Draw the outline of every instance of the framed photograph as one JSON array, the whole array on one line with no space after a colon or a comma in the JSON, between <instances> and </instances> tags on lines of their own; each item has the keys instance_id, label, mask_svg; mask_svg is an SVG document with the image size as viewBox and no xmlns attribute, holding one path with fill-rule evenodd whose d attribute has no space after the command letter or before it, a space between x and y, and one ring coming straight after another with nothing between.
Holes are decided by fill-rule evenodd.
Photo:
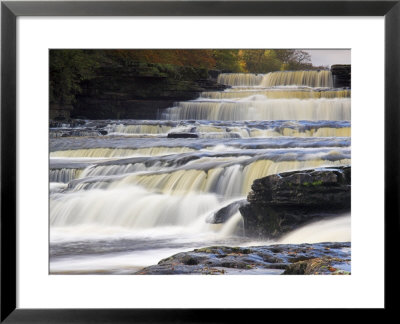
<instances>
[{"instance_id":1,"label":"framed photograph","mask_svg":"<svg viewBox=\"0 0 400 324\"><path fill-rule=\"evenodd\" d=\"M226 321L240 311L301 308L392 308L394 301L387 296L397 280L390 265L394 237L398 232L398 200L400 5L397 1L120 1L57 1L39 2L3 1L1 8L2 40L1 91L1 322L167 322Z\"/></svg>"}]
</instances>

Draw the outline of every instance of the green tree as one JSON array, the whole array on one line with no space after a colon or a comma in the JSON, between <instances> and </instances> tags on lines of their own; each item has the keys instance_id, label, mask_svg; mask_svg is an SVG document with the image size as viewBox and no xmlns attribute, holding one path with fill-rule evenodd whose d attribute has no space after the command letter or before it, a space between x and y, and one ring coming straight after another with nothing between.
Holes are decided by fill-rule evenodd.
<instances>
[{"instance_id":1,"label":"green tree","mask_svg":"<svg viewBox=\"0 0 400 324\"><path fill-rule=\"evenodd\" d=\"M239 50L225 49L220 49L216 50L213 50L213 56L216 62L216 64L215 68L219 70L221 70L225 72L244 72L242 67L240 63Z\"/></svg>"},{"instance_id":2,"label":"green tree","mask_svg":"<svg viewBox=\"0 0 400 324\"><path fill-rule=\"evenodd\" d=\"M281 67L282 62L277 56L274 50L255 49L253 50L243 50L243 59L245 63L247 71L253 73L266 73L274 71L279 71Z\"/></svg>"},{"instance_id":3,"label":"green tree","mask_svg":"<svg viewBox=\"0 0 400 324\"><path fill-rule=\"evenodd\" d=\"M94 76L94 71L96 67L98 67L101 61L101 51L85 50L64 49L62 50L50 50L49 56L50 60L49 64L50 66L50 103L66 104L70 104L74 102L76 94L80 93L82 89L80 85L83 80L87 80Z\"/></svg>"}]
</instances>

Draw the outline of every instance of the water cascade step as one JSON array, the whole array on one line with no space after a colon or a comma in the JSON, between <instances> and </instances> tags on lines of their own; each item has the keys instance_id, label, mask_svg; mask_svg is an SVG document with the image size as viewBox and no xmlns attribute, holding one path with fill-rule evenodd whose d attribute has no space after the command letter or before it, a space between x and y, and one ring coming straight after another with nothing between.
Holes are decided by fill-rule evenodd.
<instances>
[{"instance_id":1,"label":"water cascade step","mask_svg":"<svg viewBox=\"0 0 400 324\"><path fill-rule=\"evenodd\" d=\"M218 76L218 83L228 86L224 91L203 91L196 100L177 102L160 112L156 120L82 120L70 125L53 126L50 130L50 168L49 172L50 190L50 273L132 273L176 253L206 246L217 245L237 246L249 243L250 238L243 236L243 220L239 211L255 180L280 173L326 167L335 168L351 164L351 90L347 88L334 88L331 71L278 71L265 74L239 73L223 73ZM330 233L342 230L343 226L330 229ZM318 240L325 240L322 233Z\"/></svg>"}]
</instances>

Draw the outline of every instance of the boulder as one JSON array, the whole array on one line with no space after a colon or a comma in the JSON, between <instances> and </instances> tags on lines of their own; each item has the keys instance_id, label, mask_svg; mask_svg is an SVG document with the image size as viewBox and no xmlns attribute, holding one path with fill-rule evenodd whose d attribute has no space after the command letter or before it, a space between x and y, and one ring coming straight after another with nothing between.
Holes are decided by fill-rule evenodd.
<instances>
[{"instance_id":1,"label":"boulder","mask_svg":"<svg viewBox=\"0 0 400 324\"><path fill-rule=\"evenodd\" d=\"M207 223L216 224L224 223L228 220L236 213L237 213L240 207L245 205L247 202L245 199L237 201L233 202L213 213L208 217L207 216L206 221Z\"/></svg>"},{"instance_id":2,"label":"boulder","mask_svg":"<svg viewBox=\"0 0 400 324\"><path fill-rule=\"evenodd\" d=\"M239 209L244 219L244 227L245 235L266 238L276 238L307 223L329 217L337 216L350 211L351 203L351 170L350 166L330 168L323 168L282 173L255 180L252 186L252 190L247 197L248 204L240 207Z\"/></svg>"}]
</instances>

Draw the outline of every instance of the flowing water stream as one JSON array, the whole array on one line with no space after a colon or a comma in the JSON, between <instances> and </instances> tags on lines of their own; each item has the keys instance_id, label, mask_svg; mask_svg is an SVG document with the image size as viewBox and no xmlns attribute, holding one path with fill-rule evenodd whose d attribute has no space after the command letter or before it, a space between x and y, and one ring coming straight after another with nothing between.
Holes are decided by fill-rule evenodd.
<instances>
[{"instance_id":1,"label":"flowing water stream","mask_svg":"<svg viewBox=\"0 0 400 324\"><path fill-rule=\"evenodd\" d=\"M79 127L64 127L50 130L50 273L100 273L127 274L156 263L161 259L178 252L211 245L227 245L270 244L275 242L255 242L243 236L243 225L240 213L234 210L230 219L225 224L213 224L209 221L214 213L233 202L245 199L255 179L285 171L350 164L350 89L332 89L332 77L329 71L299 71L262 74L220 74L218 82L232 86L225 91L203 92L197 100L177 103L172 107L160 112L158 120L113 120L87 121ZM337 221L307 226L282 238L282 243L334 241L350 241L349 214Z\"/></svg>"}]
</instances>

